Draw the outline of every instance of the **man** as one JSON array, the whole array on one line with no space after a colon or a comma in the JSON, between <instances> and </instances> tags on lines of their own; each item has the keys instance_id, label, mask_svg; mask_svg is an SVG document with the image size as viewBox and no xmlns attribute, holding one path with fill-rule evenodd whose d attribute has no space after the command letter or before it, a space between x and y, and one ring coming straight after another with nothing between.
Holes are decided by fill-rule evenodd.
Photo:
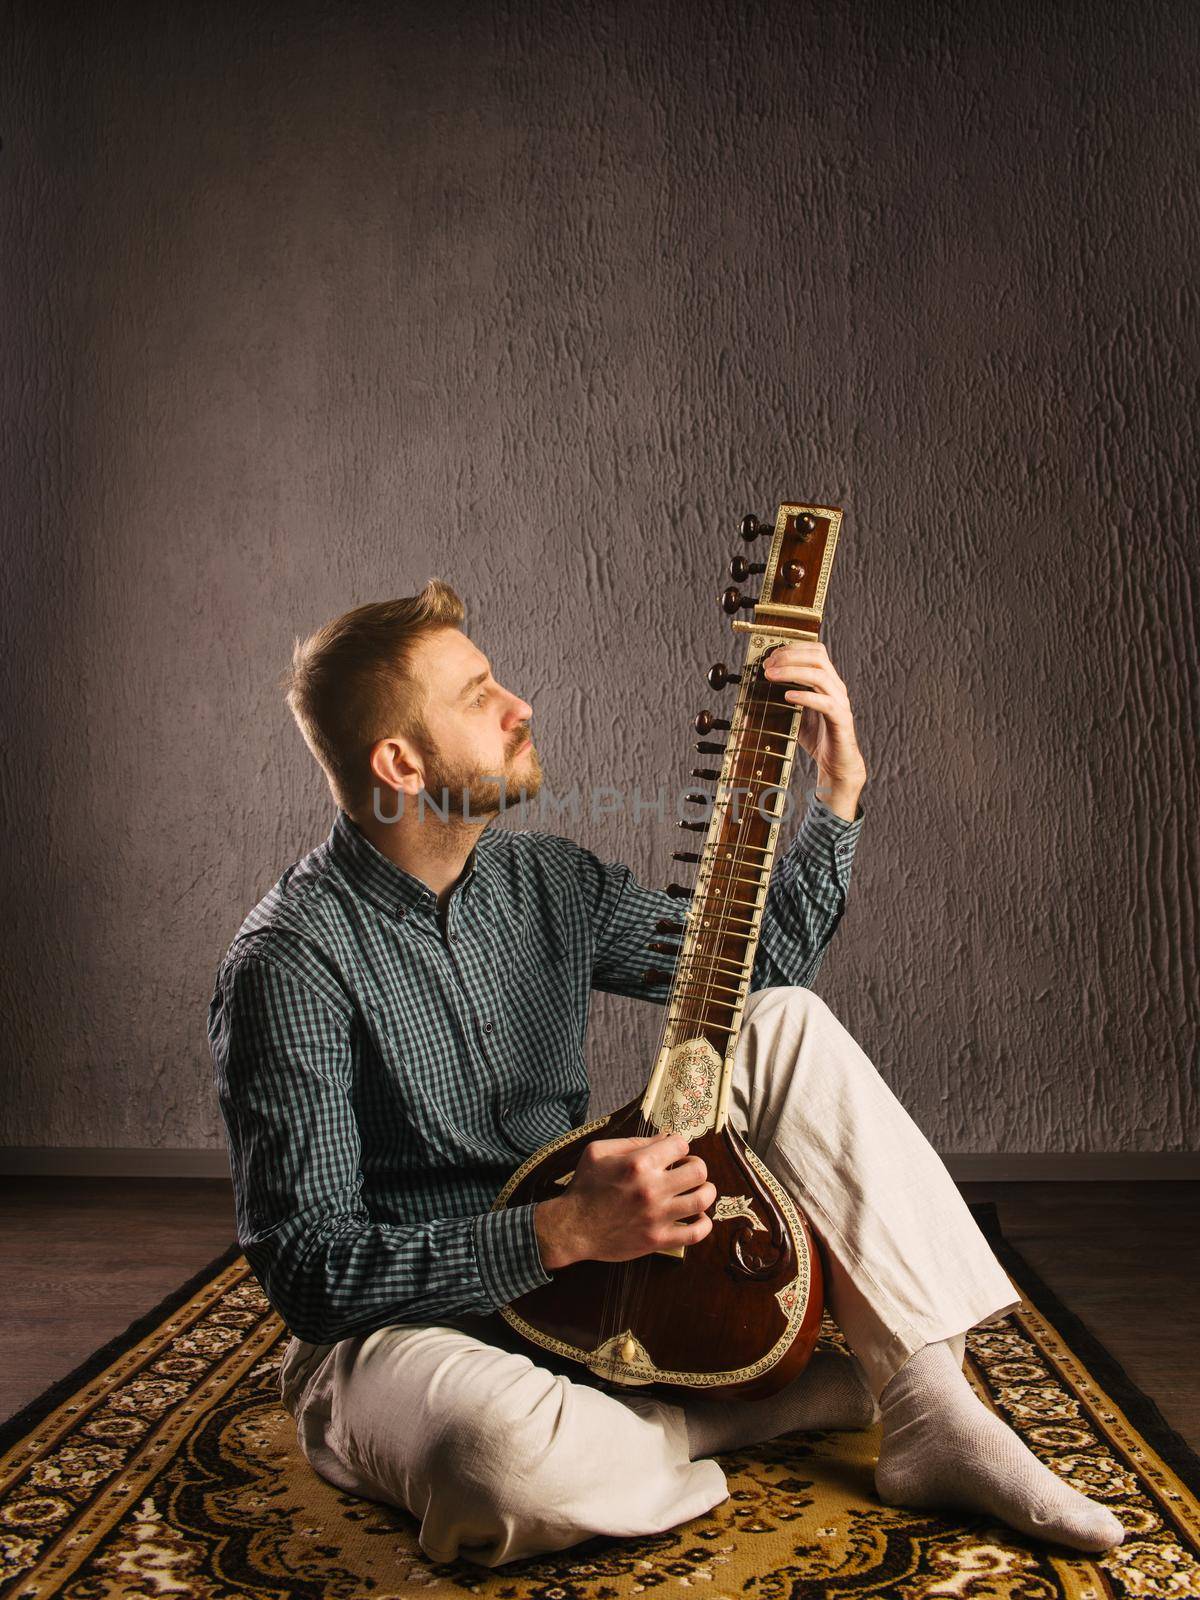
<instances>
[{"instance_id":1,"label":"man","mask_svg":"<svg viewBox=\"0 0 1200 1600\"><path fill-rule=\"evenodd\" d=\"M537 795L542 769L530 735L531 706L496 682L487 659L462 630L463 606L451 588L434 580L416 597L357 608L296 646L287 699L339 808L328 840L288 870L244 922L221 966L208 1022L219 1097L228 1132L240 1244L290 1333L280 1388L313 1469L344 1491L405 1506L418 1520L426 1554L492 1566L601 1535L655 1533L707 1511L728 1494L713 1452L798 1429L883 1426L875 1486L889 1504L976 1509L1047 1540L1094 1552L1122 1541L1119 1521L1050 1472L976 1396L961 1371L966 1330L1001 1317L1020 1303L936 1155L810 983L844 910L866 774L845 686L820 643L779 645L763 666L803 711L799 741L817 765L819 789L772 875L732 1079L730 1118L804 1210L823 1247L827 1303L856 1359L823 1350L785 1390L760 1401L674 1403L604 1387L513 1347L495 1311L578 1259L620 1261L706 1235L717 1192L680 1137L593 1142L560 1197L491 1211L491 1201L522 1159L584 1119L589 1095L582 1048L592 988L665 1000L668 982L645 987L646 943L675 902L563 837L488 827L514 794Z\"/></svg>"}]
</instances>

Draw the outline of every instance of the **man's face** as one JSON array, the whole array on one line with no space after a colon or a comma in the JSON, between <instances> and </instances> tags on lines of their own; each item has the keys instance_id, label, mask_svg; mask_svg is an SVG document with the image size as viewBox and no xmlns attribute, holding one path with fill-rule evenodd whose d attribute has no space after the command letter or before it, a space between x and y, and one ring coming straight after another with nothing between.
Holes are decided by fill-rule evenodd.
<instances>
[{"instance_id":1,"label":"man's face","mask_svg":"<svg viewBox=\"0 0 1200 1600\"><path fill-rule=\"evenodd\" d=\"M419 742L425 775L425 788L436 807L452 816L463 815L466 807L473 819L495 814L524 794L531 800L542 786L542 768L530 734L531 705L496 683L487 658L459 629L447 627L420 638L412 649L411 672L427 686L422 715L427 737Z\"/></svg>"}]
</instances>

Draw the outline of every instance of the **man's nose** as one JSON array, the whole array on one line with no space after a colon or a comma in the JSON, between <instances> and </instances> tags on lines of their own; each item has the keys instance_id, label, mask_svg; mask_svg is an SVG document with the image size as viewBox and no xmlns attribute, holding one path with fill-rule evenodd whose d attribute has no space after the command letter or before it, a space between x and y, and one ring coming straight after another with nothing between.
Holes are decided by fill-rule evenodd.
<instances>
[{"instance_id":1,"label":"man's nose","mask_svg":"<svg viewBox=\"0 0 1200 1600\"><path fill-rule=\"evenodd\" d=\"M532 716L533 706L512 694L507 720L510 724L528 721Z\"/></svg>"}]
</instances>

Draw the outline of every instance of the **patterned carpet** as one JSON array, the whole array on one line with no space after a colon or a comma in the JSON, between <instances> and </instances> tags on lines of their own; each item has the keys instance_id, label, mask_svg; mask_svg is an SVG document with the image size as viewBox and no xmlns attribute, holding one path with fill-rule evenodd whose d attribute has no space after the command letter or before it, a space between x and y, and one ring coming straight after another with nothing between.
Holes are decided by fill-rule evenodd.
<instances>
[{"instance_id":1,"label":"patterned carpet","mask_svg":"<svg viewBox=\"0 0 1200 1600\"><path fill-rule=\"evenodd\" d=\"M1021 1312L968 1338L968 1374L979 1391L1050 1466L1079 1488L1111 1505L1129 1531L1122 1547L1098 1559L1052 1551L984 1519L891 1510L878 1504L870 1476L879 1433L796 1435L721 1457L732 1495L709 1514L655 1538L605 1541L490 1571L466 1562L434 1565L421 1554L407 1513L342 1494L316 1477L300 1454L275 1386L284 1333L236 1247L0 1430L0 1597L98 1599L113 1596L334 1600L470 1594L496 1600L617 1600L651 1591L699 1590L707 1600L872 1600L964 1600L1200 1596L1200 1462L1106 1353L1004 1241L991 1206L974 1212L1026 1300Z\"/></svg>"}]
</instances>

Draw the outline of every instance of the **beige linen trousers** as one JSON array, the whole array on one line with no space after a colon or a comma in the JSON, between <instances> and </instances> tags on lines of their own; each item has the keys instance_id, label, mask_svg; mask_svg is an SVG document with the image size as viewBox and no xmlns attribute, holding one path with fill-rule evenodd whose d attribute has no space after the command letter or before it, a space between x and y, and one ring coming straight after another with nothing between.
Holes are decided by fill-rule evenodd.
<instances>
[{"instance_id":1,"label":"beige linen trousers","mask_svg":"<svg viewBox=\"0 0 1200 1600\"><path fill-rule=\"evenodd\" d=\"M315 1472L345 1492L404 1507L420 1522L420 1547L433 1560L467 1559L488 1567L573 1545L596 1534L636 1536L662 1531L698 1516L728 1497L725 1476L715 1459L690 1460L685 1409L638 1394L616 1395L588 1381L582 1368L544 1365L503 1344L498 1319L392 1325L327 1346L289 1341L279 1377L283 1402L295 1420L299 1445ZM819 996L805 987L758 989L749 998L737 1044L730 1100L730 1119L803 1210L824 1248L826 1306L861 1362L875 1397L910 1355L929 1342L952 1339L960 1358L966 1329L997 1320L1020 1304L1019 1293L1000 1266L937 1155L863 1052Z\"/></svg>"}]
</instances>

